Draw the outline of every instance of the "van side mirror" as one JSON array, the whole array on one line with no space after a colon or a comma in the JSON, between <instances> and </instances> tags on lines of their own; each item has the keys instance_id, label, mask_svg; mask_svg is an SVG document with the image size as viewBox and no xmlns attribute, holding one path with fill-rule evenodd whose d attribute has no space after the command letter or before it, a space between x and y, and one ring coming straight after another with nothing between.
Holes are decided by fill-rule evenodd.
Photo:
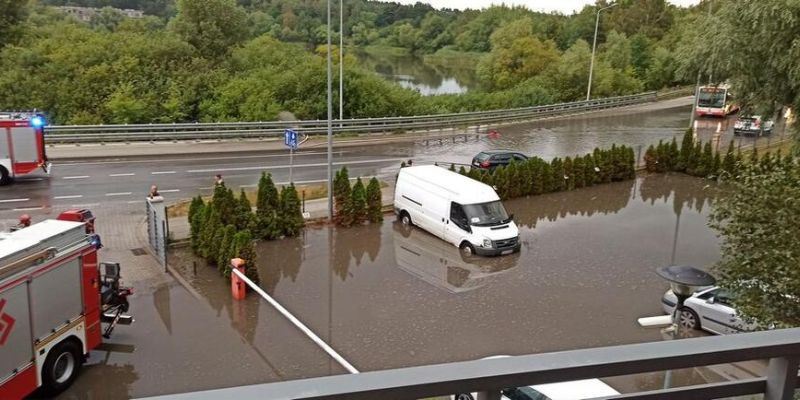
<instances>
[{"instance_id":1,"label":"van side mirror","mask_svg":"<svg viewBox=\"0 0 800 400\"><path fill-rule=\"evenodd\" d=\"M509 222L514 220L514 214L512 214L514 213L510 214L508 219L509 221Z\"/></svg>"},{"instance_id":2,"label":"van side mirror","mask_svg":"<svg viewBox=\"0 0 800 400\"><path fill-rule=\"evenodd\" d=\"M709 304L715 304L716 302L716 300L714 296L710 297L709 297L706 302Z\"/></svg>"}]
</instances>

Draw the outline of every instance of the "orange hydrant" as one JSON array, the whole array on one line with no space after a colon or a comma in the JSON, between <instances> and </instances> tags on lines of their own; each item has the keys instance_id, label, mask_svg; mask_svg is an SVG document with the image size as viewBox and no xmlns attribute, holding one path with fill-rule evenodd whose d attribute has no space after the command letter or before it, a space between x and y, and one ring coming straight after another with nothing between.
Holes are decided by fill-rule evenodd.
<instances>
[{"instance_id":1,"label":"orange hydrant","mask_svg":"<svg viewBox=\"0 0 800 400\"><path fill-rule=\"evenodd\" d=\"M245 297L247 284L237 275L231 272L231 290L233 298L237 300L243 300ZM246 261L240 258L235 258L231 260L231 268L237 270L243 274L245 273L245 265Z\"/></svg>"}]
</instances>

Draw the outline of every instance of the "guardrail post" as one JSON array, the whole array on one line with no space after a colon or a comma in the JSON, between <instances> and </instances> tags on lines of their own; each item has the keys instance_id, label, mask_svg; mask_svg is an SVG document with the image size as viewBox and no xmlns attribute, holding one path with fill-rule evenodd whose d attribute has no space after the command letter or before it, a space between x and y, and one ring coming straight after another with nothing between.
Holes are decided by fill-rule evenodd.
<instances>
[{"instance_id":1,"label":"guardrail post","mask_svg":"<svg viewBox=\"0 0 800 400\"><path fill-rule=\"evenodd\" d=\"M499 390L493 390L489 391L482 391L477 393L477 400L500 400L501 398L501 394Z\"/></svg>"},{"instance_id":2,"label":"guardrail post","mask_svg":"<svg viewBox=\"0 0 800 400\"><path fill-rule=\"evenodd\" d=\"M763 400L789 400L793 399L797 380L799 357L793 357L771 358L769 364L767 374L767 380L766 389Z\"/></svg>"}]
</instances>

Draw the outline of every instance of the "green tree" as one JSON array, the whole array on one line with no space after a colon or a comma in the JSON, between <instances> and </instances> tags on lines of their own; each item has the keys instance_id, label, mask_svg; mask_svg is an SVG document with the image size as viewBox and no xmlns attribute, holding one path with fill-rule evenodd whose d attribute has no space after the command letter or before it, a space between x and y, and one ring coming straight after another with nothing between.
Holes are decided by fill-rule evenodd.
<instances>
[{"instance_id":1,"label":"green tree","mask_svg":"<svg viewBox=\"0 0 800 400\"><path fill-rule=\"evenodd\" d=\"M188 0L176 0L177 15L170 23L171 29L186 41L196 48L199 53L205 57L213 59L218 59L227 55L232 47L243 42L247 35L246 13L242 8L237 6L235 0L206 0L202 1Z\"/></svg>"},{"instance_id":2,"label":"green tree","mask_svg":"<svg viewBox=\"0 0 800 400\"><path fill-rule=\"evenodd\" d=\"M355 225L360 225L367 220L368 216L366 190L359 176L354 185L353 184L350 208L352 215L352 223Z\"/></svg>"},{"instance_id":3,"label":"green tree","mask_svg":"<svg viewBox=\"0 0 800 400\"><path fill-rule=\"evenodd\" d=\"M236 207L235 224L238 230L250 229L255 227L254 221L254 217L251 204L243 188L241 190L238 202Z\"/></svg>"},{"instance_id":4,"label":"green tree","mask_svg":"<svg viewBox=\"0 0 800 400\"><path fill-rule=\"evenodd\" d=\"M736 90L737 100L758 110L763 115L771 115L782 107L790 106L794 109L800 109L800 63L796 62L798 55L796 40L800 35L800 3L793 0L773 0L769 1L727 1L712 15L701 14L693 24L688 24L684 27L685 33L676 53L680 64L679 72L683 77L691 79L699 72L704 76L711 74L719 80L727 79ZM744 21L759 29L740 29ZM765 61L757 63L749 62L754 59Z\"/></svg>"},{"instance_id":5,"label":"green tree","mask_svg":"<svg viewBox=\"0 0 800 400\"><path fill-rule=\"evenodd\" d=\"M736 158L734 150L734 143L732 139L729 144L728 149L722 163L721 168L722 172L723 172L729 175L735 175L736 171Z\"/></svg>"},{"instance_id":6,"label":"green tree","mask_svg":"<svg viewBox=\"0 0 800 400\"><path fill-rule=\"evenodd\" d=\"M262 173L261 177L259 181L256 204L256 219L258 228L257 233L259 238L270 240L281 236L283 232L278 214L281 206L279 194L270 174Z\"/></svg>"},{"instance_id":7,"label":"green tree","mask_svg":"<svg viewBox=\"0 0 800 400\"><path fill-rule=\"evenodd\" d=\"M28 8L28 0L0 0L0 24L0 48L9 44L19 35L19 24L27 18Z\"/></svg>"},{"instance_id":8,"label":"green tree","mask_svg":"<svg viewBox=\"0 0 800 400\"><path fill-rule=\"evenodd\" d=\"M573 162L573 170L574 182L573 184L575 188L583 188L586 184L585 179L586 169L584 163L585 157L576 156Z\"/></svg>"},{"instance_id":9,"label":"green tree","mask_svg":"<svg viewBox=\"0 0 800 400\"><path fill-rule=\"evenodd\" d=\"M507 24L495 30L490 39L492 47L491 53L482 59L478 66L477 72L482 81L490 84L492 88L501 89L506 89L541 73L551 64L559 60L559 54L553 41L542 41L534 35L532 22L530 18L525 17Z\"/></svg>"},{"instance_id":10,"label":"green tree","mask_svg":"<svg viewBox=\"0 0 800 400\"><path fill-rule=\"evenodd\" d=\"M300 234L304 225L304 221L301 209L301 203L296 189L293 183L290 183L289 186L284 187L281 192L281 216L283 232L287 237L294 237Z\"/></svg>"},{"instance_id":11,"label":"green tree","mask_svg":"<svg viewBox=\"0 0 800 400\"><path fill-rule=\"evenodd\" d=\"M718 197L712 212L710 225L719 232L722 238L721 259L714 268L720 284L732 292L735 306L746 317L754 318L763 328L773 323L780 327L791 327L800 325L800 307L796 301L800 293L800 269L796 268L800 261L800 247L796 245L796 239L800 234L800 226L797 222L797 217L800 213L800 167L794 162L779 164L771 170L765 170L758 164L749 164L740 172L741 177L729 180L730 190L727 195Z\"/></svg>"},{"instance_id":12,"label":"green tree","mask_svg":"<svg viewBox=\"0 0 800 400\"><path fill-rule=\"evenodd\" d=\"M257 284L260 282L257 266L257 255L251 232L247 230L236 232L233 238L230 251L231 258L242 258L245 262L245 276ZM224 270L224 277L230 277L231 271L229 263L226 263Z\"/></svg>"},{"instance_id":13,"label":"green tree","mask_svg":"<svg viewBox=\"0 0 800 400\"><path fill-rule=\"evenodd\" d=\"M192 244L192 246L194 249L199 233L201 227L198 220L199 220L198 215L203 212L201 211L205 205L203 201L201 196L197 195L199 196L192 198L189 208L187 217L190 227L190 237Z\"/></svg>"},{"instance_id":14,"label":"green tree","mask_svg":"<svg viewBox=\"0 0 800 400\"><path fill-rule=\"evenodd\" d=\"M220 249L218 253L218 257L216 263L219 271L224 274L227 269L229 269L230 260L234 258L231 252L231 245L237 232L235 225L228 225L223 228L222 239L220 243Z\"/></svg>"},{"instance_id":15,"label":"green tree","mask_svg":"<svg viewBox=\"0 0 800 400\"><path fill-rule=\"evenodd\" d=\"M657 172L659 162L657 154L655 147L651 144L645 152L644 159L647 172Z\"/></svg>"},{"instance_id":16,"label":"green tree","mask_svg":"<svg viewBox=\"0 0 800 400\"><path fill-rule=\"evenodd\" d=\"M563 161L559 157L555 157L551 162L552 185L552 191L561 191L565 190L566 186L565 173Z\"/></svg>"},{"instance_id":17,"label":"green tree","mask_svg":"<svg viewBox=\"0 0 800 400\"><path fill-rule=\"evenodd\" d=\"M368 218L371 223L379 223L383 221L382 202L382 197L381 186L377 178L373 177L369 182L366 189L366 196L368 212Z\"/></svg>"},{"instance_id":18,"label":"green tree","mask_svg":"<svg viewBox=\"0 0 800 400\"><path fill-rule=\"evenodd\" d=\"M685 131L682 141L680 149L680 153L677 161L675 169L680 172L686 171L689 167L691 162L693 149L694 149L694 140L693 133L691 127Z\"/></svg>"},{"instance_id":19,"label":"green tree","mask_svg":"<svg viewBox=\"0 0 800 400\"><path fill-rule=\"evenodd\" d=\"M352 222L351 200L352 194L351 195L352 189L350 183L348 171L346 167L344 167L337 172L333 182L334 211L334 218L337 224L345 226L349 226ZM404 168L402 164L400 168Z\"/></svg>"},{"instance_id":20,"label":"green tree","mask_svg":"<svg viewBox=\"0 0 800 400\"><path fill-rule=\"evenodd\" d=\"M213 204L206 206L205 217L205 221L203 221L200 237L200 241L198 245L199 249L199 255L209 260L216 256L212 253L215 251L213 244L214 234L223 226L221 220L219 212Z\"/></svg>"}]
</instances>

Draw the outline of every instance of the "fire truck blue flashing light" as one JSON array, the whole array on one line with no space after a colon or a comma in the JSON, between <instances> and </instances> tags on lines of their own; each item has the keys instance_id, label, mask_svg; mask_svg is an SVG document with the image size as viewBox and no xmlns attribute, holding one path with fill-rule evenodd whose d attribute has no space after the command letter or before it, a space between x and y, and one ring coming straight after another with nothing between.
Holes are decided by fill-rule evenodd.
<instances>
[{"instance_id":1,"label":"fire truck blue flashing light","mask_svg":"<svg viewBox=\"0 0 800 400\"><path fill-rule=\"evenodd\" d=\"M30 123L31 121L31 126L35 128L40 128L44 126L45 122L44 118L40 116L35 116L31 118Z\"/></svg>"}]
</instances>

